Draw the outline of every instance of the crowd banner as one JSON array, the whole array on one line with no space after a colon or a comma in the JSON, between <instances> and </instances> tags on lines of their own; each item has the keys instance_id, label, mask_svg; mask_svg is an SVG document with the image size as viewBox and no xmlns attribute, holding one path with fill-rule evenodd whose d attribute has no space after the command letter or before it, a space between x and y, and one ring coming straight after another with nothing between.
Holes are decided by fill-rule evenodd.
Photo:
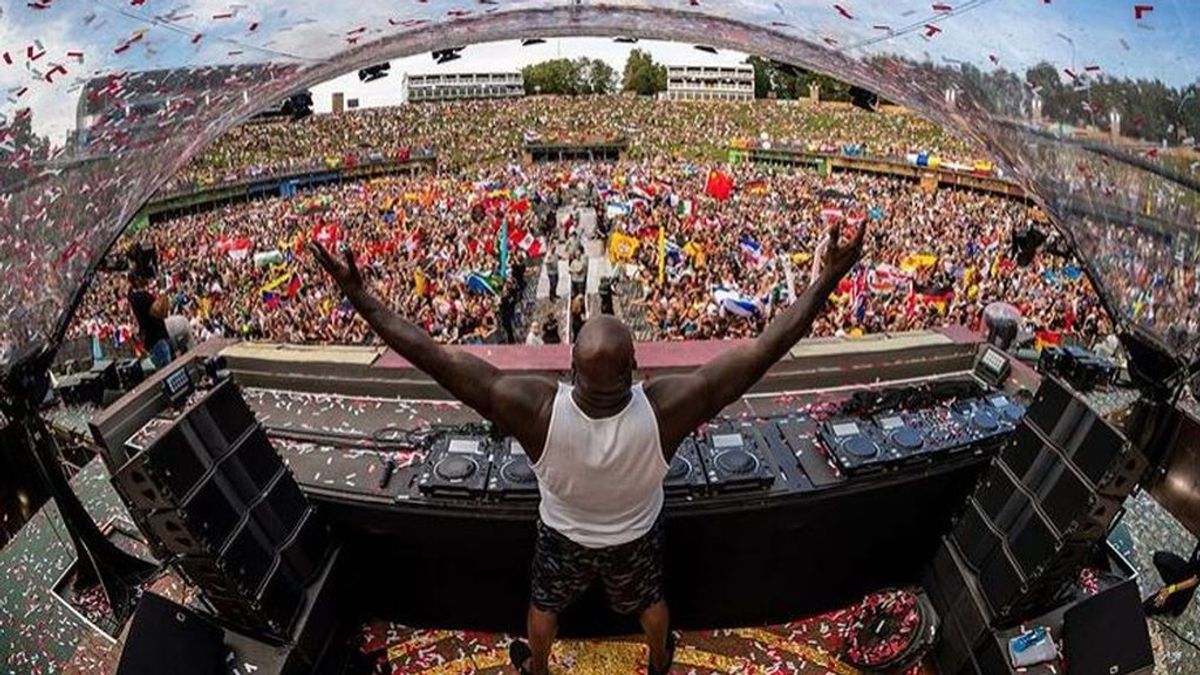
<instances>
[{"instance_id":1,"label":"crowd banner","mask_svg":"<svg viewBox=\"0 0 1200 675\"><path fill-rule=\"evenodd\" d=\"M619 232L615 232L610 236L609 245L609 254L610 262L628 262L635 256L640 243L639 238Z\"/></svg>"},{"instance_id":2,"label":"crowd banner","mask_svg":"<svg viewBox=\"0 0 1200 675\"><path fill-rule=\"evenodd\" d=\"M899 266L904 272L912 273L918 270L930 267L936 264L938 257L932 254L910 254L902 260Z\"/></svg>"},{"instance_id":3,"label":"crowd banner","mask_svg":"<svg viewBox=\"0 0 1200 675\"><path fill-rule=\"evenodd\" d=\"M263 268L283 262L284 258L283 254L277 249L254 254L252 259L253 265L257 268Z\"/></svg>"}]
</instances>

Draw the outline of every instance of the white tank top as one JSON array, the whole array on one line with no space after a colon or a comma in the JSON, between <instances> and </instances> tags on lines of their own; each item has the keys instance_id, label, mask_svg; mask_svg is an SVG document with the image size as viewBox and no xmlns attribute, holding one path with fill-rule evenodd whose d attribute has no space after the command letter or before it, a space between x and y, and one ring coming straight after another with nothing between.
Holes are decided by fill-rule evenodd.
<instances>
[{"instance_id":1,"label":"white tank top","mask_svg":"<svg viewBox=\"0 0 1200 675\"><path fill-rule=\"evenodd\" d=\"M669 468L662 452L657 419L640 383L633 386L631 400L622 412L608 418L594 419L587 416L572 399L573 385L560 382L554 403L544 450L532 468L539 481L541 520L548 526L576 543L589 548L614 546L632 541L647 533L659 515L664 500L662 482Z\"/></svg>"}]
</instances>

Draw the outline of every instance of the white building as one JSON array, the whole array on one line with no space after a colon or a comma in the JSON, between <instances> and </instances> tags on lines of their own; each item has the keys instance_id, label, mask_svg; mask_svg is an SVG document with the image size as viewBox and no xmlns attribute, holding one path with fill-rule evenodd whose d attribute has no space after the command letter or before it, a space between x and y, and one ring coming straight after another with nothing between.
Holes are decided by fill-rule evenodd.
<instances>
[{"instance_id":1,"label":"white building","mask_svg":"<svg viewBox=\"0 0 1200 675\"><path fill-rule=\"evenodd\" d=\"M459 100L468 99L517 97L525 95L523 76L520 72L507 72L503 73L453 73L405 74L402 85L404 101L411 103L430 101Z\"/></svg>"},{"instance_id":2,"label":"white building","mask_svg":"<svg viewBox=\"0 0 1200 675\"><path fill-rule=\"evenodd\" d=\"M728 100L735 101L754 99L754 71L751 65L731 65L729 66L668 66L668 75L667 90L658 94L661 98L669 100Z\"/></svg>"}]
</instances>

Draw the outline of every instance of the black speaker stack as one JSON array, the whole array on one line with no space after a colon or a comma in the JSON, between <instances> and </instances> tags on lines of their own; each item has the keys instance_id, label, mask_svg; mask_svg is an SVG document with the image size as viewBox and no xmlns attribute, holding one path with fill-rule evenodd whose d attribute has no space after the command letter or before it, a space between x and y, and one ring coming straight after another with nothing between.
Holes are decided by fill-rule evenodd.
<instances>
[{"instance_id":1,"label":"black speaker stack","mask_svg":"<svg viewBox=\"0 0 1200 675\"><path fill-rule=\"evenodd\" d=\"M150 536L156 555L170 559L188 581L198 587L218 618L238 628L285 639L301 611L310 582L321 572L331 546L328 528L308 502L288 468L283 463L234 383L227 380L211 390L171 420L155 419L126 443L130 458L111 479L143 531Z\"/></svg>"},{"instance_id":2,"label":"black speaker stack","mask_svg":"<svg viewBox=\"0 0 1200 675\"><path fill-rule=\"evenodd\" d=\"M925 574L924 583L943 619L944 673L975 672L964 667L965 655L978 655L990 629L1011 627L1059 603L1081 569L1094 558L1125 498L1130 494L1148 464L1122 433L1096 414L1076 392L1056 378L1046 377L1024 416L976 488Z\"/></svg>"}]
</instances>

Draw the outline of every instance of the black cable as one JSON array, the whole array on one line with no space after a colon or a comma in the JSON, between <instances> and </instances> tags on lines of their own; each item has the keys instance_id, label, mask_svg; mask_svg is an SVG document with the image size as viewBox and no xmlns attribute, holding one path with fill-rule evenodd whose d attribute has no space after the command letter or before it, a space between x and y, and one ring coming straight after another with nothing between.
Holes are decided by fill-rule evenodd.
<instances>
[{"instance_id":1,"label":"black cable","mask_svg":"<svg viewBox=\"0 0 1200 675\"><path fill-rule=\"evenodd\" d=\"M1169 631L1177 638L1188 645L1193 649L1200 653L1200 645L1193 641L1188 637L1179 632L1175 627L1157 617L1152 616L1148 618Z\"/></svg>"}]
</instances>

